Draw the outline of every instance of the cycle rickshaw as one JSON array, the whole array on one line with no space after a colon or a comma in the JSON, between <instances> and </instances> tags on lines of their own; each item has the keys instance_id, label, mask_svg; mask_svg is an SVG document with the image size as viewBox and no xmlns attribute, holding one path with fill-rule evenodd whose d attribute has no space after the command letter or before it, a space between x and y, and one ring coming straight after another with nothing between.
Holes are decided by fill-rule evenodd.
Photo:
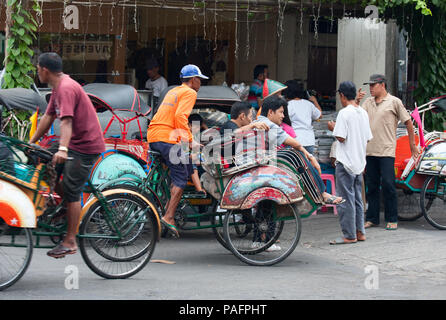
<instances>
[{"instance_id":1,"label":"cycle rickshaw","mask_svg":"<svg viewBox=\"0 0 446 320\"><path fill-rule=\"evenodd\" d=\"M32 145L5 135L0 135L0 149L1 153L0 166L0 290L7 288L20 279L28 268L34 248L52 248L61 241L66 228L64 202L54 191L56 173L51 164L52 154L40 146ZM157 210L149 200L133 190L127 189L123 186L101 191L89 181L85 191L89 196L82 209L78 237L80 252L88 267L97 274L105 278L127 278L139 272L149 261L159 240L160 224ZM14 109L36 110L36 106L41 106L40 111L44 111L45 104L41 96L32 90L19 88L0 90L0 104L10 111Z\"/></svg>"},{"instance_id":2,"label":"cycle rickshaw","mask_svg":"<svg viewBox=\"0 0 446 320\"><path fill-rule=\"evenodd\" d=\"M423 131L425 146L422 148L420 156L416 159L411 158L410 152L407 148L408 144L408 139L407 135L403 135L397 139L397 148L395 166L397 188L404 194L400 198L402 203L399 204L399 220L412 221L424 216L429 223L436 228L442 230L446 230L446 132L429 132ZM438 113L446 111L446 96L440 96L417 108L418 113L422 115L420 122L423 123L424 113L428 111ZM416 137L418 142L420 138L420 133Z\"/></svg>"},{"instance_id":3,"label":"cycle rickshaw","mask_svg":"<svg viewBox=\"0 0 446 320\"><path fill-rule=\"evenodd\" d=\"M271 265L281 262L293 252L297 245L301 234L301 216L308 216L324 203L322 197L315 184L302 155L291 149L269 150L267 135L260 131L252 131L241 136L237 135L219 136L216 129L227 120L232 104L240 99L231 88L219 86L202 86L199 91L196 104L192 112L201 114L211 129L202 133L208 143L199 155L203 156L201 182L208 195L197 194L191 184L186 187L175 217L176 224L181 230L211 228L221 244L243 262L252 265ZM119 179L105 183L103 187L123 184L138 191L158 205L159 211L164 214L164 206L170 197L168 172L157 152L149 150L148 176L143 179ZM228 148L234 151L227 156L217 152ZM269 248L278 243L280 250L273 251Z\"/></svg>"}]
</instances>

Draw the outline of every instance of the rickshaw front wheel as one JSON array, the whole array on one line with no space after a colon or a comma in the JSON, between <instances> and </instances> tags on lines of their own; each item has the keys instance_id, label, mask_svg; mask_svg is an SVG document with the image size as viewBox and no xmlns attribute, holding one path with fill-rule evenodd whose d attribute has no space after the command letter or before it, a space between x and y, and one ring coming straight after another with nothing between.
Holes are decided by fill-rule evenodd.
<instances>
[{"instance_id":1,"label":"rickshaw front wheel","mask_svg":"<svg viewBox=\"0 0 446 320\"><path fill-rule=\"evenodd\" d=\"M149 261L154 251L159 232L155 214L142 198L131 193L122 192L104 196L113 213L107 213L98 201L89 209L83 218L79 231L79 244L82 257L90 269L100 276L109 279L122 279L127 278L142 270Z\"/></svg>"},{"instance_id":2,"label":"rickshaw front wheel","mask_svg":"<svg viewBox=\"0 0 446 320\"><path fill-rule=\"evenodd\" d=\"M0 291L1 291L11 286L19 280L25 273L30 263L32 256L33 248L32 233L30 229L26 228L16 228L8 225L0 218Z\"/></svg>"},{"instance_id":3,"label":"rickshaw front wheel","mask_svg":"<svg viewBox=\"0 0 446 320\"><path fill-rule=\"evenodd\" d=\"M446 177L430 176L425 181L421 192L420 199L420 206L424 216L429 223L434 227L440 230L446 230Z\"/></svg>"}]
</instances>

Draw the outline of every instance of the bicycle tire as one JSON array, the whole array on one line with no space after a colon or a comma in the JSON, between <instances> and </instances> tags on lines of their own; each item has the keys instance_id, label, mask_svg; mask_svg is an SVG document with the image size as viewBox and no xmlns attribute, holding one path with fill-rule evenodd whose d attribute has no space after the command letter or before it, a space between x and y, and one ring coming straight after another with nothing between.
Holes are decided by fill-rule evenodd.
<instances>
[{"instance_id":1,"label":"bicycle tire","mask_svg":"<svg viewBox=\"0 0 446 320\"><path fill-rule=\"evenodd\" d=\"M9 226L0 218L0 291L4 290L17 282L25 273L29 266L32 257L33 249L32 231L28 228L17 228ZM13 247L9 245L12 243L7 243L7 239L14 236L15 244L21 243L22 247ZM25 250L23 255L19 254L16 262L15 258L20 250Z\"/></svg>"},{"instance_id":2,"label":"bicycle tire","mask_svg":"<svg viewBox=\"0 0 446 320\"><path fill-rule=\"evenodd\" d=\"M270 266L281 262L289 256L295 249L299 241L302 227L301 219L296 206L292 205L281 206L281 210L288 206L288 213L287 217L278 218L276 211L276 216L272 221L270 213L263 213L266 207L270 207L277 206L272 211L277 210L278 207L275 202L267 200L260 202L257 206L257 211L252 214L253 219L249 221L246 215L242 219L230 218L235 214L241 214L234 211L227 213L224 223L224 234L226 242L231 251L238 259L247 264L255 266ZM253 226L242 239L235 229L232 233L231 231L236 224L251 224ZM257 241L256 230L270 235L267 236L268 240ZM280 250L274 251L270 251L273 245L280 247ZM276 242L280 239L280 243ZM274 227L271 226L274 222Z\"/></svg>"},{"instance_id":3,"label":"bicycle tire","mask_svg":"<svg viewBox=\"0 0 446 320\"><path fill-rule=\"evenodd\" d=\"M226 242L224 237L223 228L224 214L220 215L215 214L211 216L211 221L210 221L212 225L217 225L221 223L223 227L212 227L212 231L218 242L226 249L230 251L230 249ZM215 213L218 205L217 201L214 200L214 205L211 212ZM218 218L219 221L217 221L217 216Z\"/></svg>"},{"instance_id":4,"label":"bicycle tire","mask_svg":"<svg viewBox=\"0 0 446 320\"><path fill-rule=\"evenodd\" d=\"M430 176L424 182L420 197L420 206L423 214L428 223L434 227L440 230L446 230L446 201L445 196L446 188L445 183L446 185L445 179L437 176ZM433 182L433 187L437 189L433 192L429 192L429 185L430 187ZM441 187L438 190L437 187Z\"/></svg>"},{"instance_id":5,"label":"bicycle tire","mask_svg":"<svg viewBox=\"0 0 446 320\"><path fill-rule=\"evenodd\" d=\"M115 201L115 207L120 203L129 203L137 206L138 209L133 212L127 212L127 217L135 221L131 221L134 225L133 230L121 230L121 228L126 227L128 220L119 221L119 217L115 216L113 222L120 230L129 232L135 230L134 226L144 224L144 231L136 230L137 233L133 235L134 239L130 244L126 238L124 242L121 238L113 240L109 236L117 236L110 226L111 222L104 218L104 213L99 201L92 205L83 218L79 231L79 245L82 256L88 267L94 272L100 276L107 279L122 279L130 277L142 270L149 261L154 252L159 232L157 219L156 215L147 204L141 196L130 193L114 193L109 195L105 196L107 202L112 206ZM147 240L142 240L142 247L135 250L128 250L143 237L147 238ZM126 208L122 204L120 208ZM130 256L126 252L130 251Z\"/></svg>"},{"instance_id":6,"label":"bicycle tire","mask_svg":"<svg viewBox=\"0 0 446 320\"><path fill-rule=\"evenodd\" d=\"M422 210L416 210L420 207L416 203L420 201L416 197L418 194L410 190L402 189L397 189L398 205L398 221L414 221L418 219L423 216Z\"/></svg>"}]
</instances>

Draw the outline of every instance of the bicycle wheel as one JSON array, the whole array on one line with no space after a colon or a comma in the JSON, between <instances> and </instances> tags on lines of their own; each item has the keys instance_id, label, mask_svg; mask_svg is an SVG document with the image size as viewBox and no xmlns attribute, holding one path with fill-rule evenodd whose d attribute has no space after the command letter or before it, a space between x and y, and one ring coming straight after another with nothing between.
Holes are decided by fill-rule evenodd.
<instances>
[{"instance_id":1,"label":"bicycle wheel","mask_svg":"<svg viewBox=\"0 0 446 320\"><path fill-rule=\"evenodd\" d=\"M237 211L232 211L227 214L225 218L223 231L227 245L235 256L242 261L250 265L259 266L266 266L276 264L282 261L290 255L296 247L300 238L301 230L301 221L296 206L292 205L279 206L273 201L266 200L261 202L251 210Z\"/></svg>"},{"instance_id":2,"label":"bicycle wheel","mask_svg":"<svg viewBox=\"0 0 446 320\"><path fill-rule=\"evenodd\" d=\"M424 216L429 223L434 227L441 230L446 230L446 181L444 177L430 176L425 181L421 192L420 199L420 205Z\"/></svg>"},{"instance_id":3,"label":"bicycle wheel","mask_svg":"<svg viewBox=\"0 0 446 320\"><path fill-rule=\"evenodd\" d=\"M412 191L413 190L401 189L397 189L398 209L398 219L401 221L414 221L423 216L423 212L419 208L418 204L419 200L419 194Z\"/></svg>"},{"instance_id":4,"label":"bicycle wheel","mask_svg":"<svg viewBox=\"0 0 446 320\"><path fill-rule=\"evenodd\" d=\"M26 228L15 228L8 225L0 218L0 291L6 289L18 281L25 273L31 261L33 249L32 234L30 229Z\"/></svg>"},{"instance_id":5,"label":"bicycle wheel","mask_svg":"<svg viewBox=\"0 0 446 320\"><path fill-rule=\"evenodd\" d=\"M230 249L227 244L224 237L223 229L223 225L225 213L221 212L223 213L217 214L216 212L218 205L217 206L217 201L214 201L214 204L211 210L215 214L211 216L211 220L210 221L212 225L222 225L218 227L212 227L212 230L218 242L226 249L230 251Z\"/></svg>"},{"instance_id":6,"label":"bicycle wheel","mask_svg":"<svg viewBox=\"0 0 446 320\"><path fill-rule=\"evenodd\" d=\"M79 231L79 243L81 254L89 268L94 272L102 277L110 279L118 279L127 278L139 272L149 261L154 251L159 232L156 215L142 198L131 193L115 193L105 196L106 200L112 212L108 215L98 201L88 210L83 219Z\"/></svg>"}]
</instances>

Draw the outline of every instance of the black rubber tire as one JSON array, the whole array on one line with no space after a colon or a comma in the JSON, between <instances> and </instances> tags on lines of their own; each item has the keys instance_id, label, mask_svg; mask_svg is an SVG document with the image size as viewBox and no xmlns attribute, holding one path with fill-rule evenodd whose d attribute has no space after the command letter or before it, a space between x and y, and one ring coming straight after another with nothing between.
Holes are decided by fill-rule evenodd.
<instances>
[{"instance_id":1,"label":"black rubber tire","mask_svg":"<svg viewBox=\"0 0 446 320\"><path fill-rule=\"evenodd\" d=\"M445 178L434 176L430 176L425 180L420 196L420 206L423 214L426 220L434 227L440 230L446 230L446 202L443 200L439 201L438 198L437 193L427 192L429 186L432 182L437 183L444 182ZM431 210L435 200L437 200L435 204L441 207L435 212L439 212L443 219L441 223L436 215L435 218L432 210ZM442 192L445 192L444 188ZM443 193L443 197L445 196ZM440 202L443 201L443 203Z\"/></svg>"},{"instance_id":2,"label":"black rubber tire","mask_svg":"<svg viewBox=\"0 0 446 320\"><path fill-rule=\"evenodd\" d=\"M423 216L422 210L419 210L419 206L417 204L419 201L418 197L420 196L419 194L414 192L410 190L402 189L397 189L398 205L398 221L414 221L418 219Z\"/></svg>"},{"instance_id":3,"label":"black rubber tire","mask_svg":"<svg viewBox=\"0 0 446 320\"><path fill-rule=\"evenodd\" d=\"M234 233L230 231L231 223L233 227L236 219L230 217L235 213L232 211L226 214L224 225L224 234L226 243L234 255L243 262L255 266L270 266L281 262L289 256L295 249L299 241L302 227L300 215L295 205L287 205L291 211L292 215L286 221L273 222L277 223L274 228L274 234L267 242L263 242L261 247L250 248L249 243L254 244L254 239L250 237L250 231L261 230L261 225L256 221L257 213L252 221L244 221L248 220L246 216L241 220L235 223L250 224L253 226L242 238L237 229ZM279 245L283 247L287 246L286 250L279 250L278 254L271 252L267 252L269 248L278 241L280 241ZM287 238L290 232L292 233L290 242L281 238L284 234ZM236 242L244 240L243 246ZM267 201L269 202L275 204L273 201ZM287 230L284 231L285 225ZM263 203L261 201L258 206Z\"/></svg>"},{"instance_id":4,"label":"black rubber tire","mask_svg":"<svg viewBox=\"0 0 446 320\"><path fill-rule=\"evenodd\" d=\"M138 213L142 211L145 216L143 223L144 230L137 229L132 241L113 240L100 238L100 234L109 235L115 235L107 222L102 216L100 202L95 202L85 215L79 229L79 245L82 256L89 268L101 277L109 279L123 279L131 276L142 270L149 261L154 251L159 234L158 224L156 215L147 204L140 196L129 193L117 193L106 196L106 202L121 201L127 201L139 207ZM148 233L147 240L144 241L142 248L137 250L137 252L124 256L118 255L118 251L126 253L128 248ZM87 234L91 234L91 227L97 233L95 238L90 238L82 237ZM114 223L120 228L126 226L126 221L122 222L115 219ZM120 265L119 272L112 272L112 269L117 270L117 268L113 268L112 264ZM100 247L103 241L110 251L107 251ZM111 266L109 270L104 270L107 265ZM112 254L113 250L117 253L114 257ZM136 217L136 222L140 218ZM129 268L125 269L127 264Z\"/></svg>"},{"instance_id":5,"label":"black rubber tire","mask_svg":"<svg viewBox=\"0 0 446 320\"><path fill-rule=\"evenodd\" d=\"M220 223L222 224L222 227L213 227L212 230L215 236L217 241L226 249L230 251L230 249L226 242L225 237L224 239L223 226L224 216L223 214L221 215L222 221L216 221L220 219L220 215L212 215L210 221L212 225L216 225ZM216 213L217 208L218 204L214 199L214 204L212 209L213 213Z\"/></svg>"},{"instance_id":6,"label":"black rubber tire","mask_svg":"<svg viewBox=\"0 0 446 320\"><path fill-rule=\"evenodd\" d=\"M0 217L0 268L2 271L0 279L0 291L4 290L18 281L25 273L28 268L32 258L33 248L33 242L31 229L27 228L16 228L8 226ZM21 261L12 265L7 262L11 262L12 258L8 257L8 252L13 250L15 251L19 250L23 250L23 261ZM24 247L8 247L10 241L7 240L11 238L11 233L24 237L21 243ZM5 270L11 271L11 275L8 275L4 278ZM13 270L16 266L18 270Z\"/></svg>"}]
</instances>

